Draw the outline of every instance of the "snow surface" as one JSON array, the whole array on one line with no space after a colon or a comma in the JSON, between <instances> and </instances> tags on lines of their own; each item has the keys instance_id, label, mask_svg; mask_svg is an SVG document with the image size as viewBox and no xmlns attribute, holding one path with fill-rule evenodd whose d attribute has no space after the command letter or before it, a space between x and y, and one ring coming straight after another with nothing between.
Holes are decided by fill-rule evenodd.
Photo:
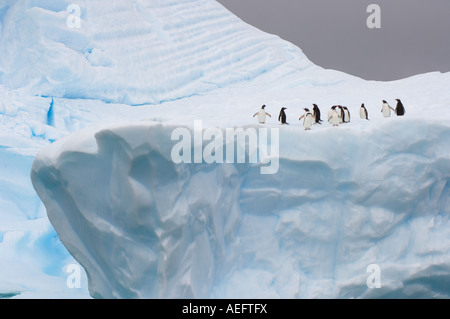
<instances>
[{"instance_id":1,"label":"snow surface","mask_svg":"<svg viewBox=\"0 0 450 319\"><path fill-rule=\"evenodd\" d=\"M145 297L271 297L294 298L449 297L450 257L449 207L450 141L450 73L429 73L394 82L367 81L313 65L296 46L247 25L213 0L135 1L81 1L81 29L67 27L69 1L0 1L0 203L0 297L29 298ZM203 128L259 127L252 116L265 103L271 116L266 127L280 129L280 165L277 174L262 175L257 164L175 164L170 160L171 134L176 127L192 127L195 120L202 120ZM312 103L318 103L324 120L330 105L348 105L353 120L335 129L325 121L306 133L298 119L305 107L312 108ZM402 98L407 116L384 119L381 114L381 100L385 99L395 108L395 98ZM85 268L81 288L69 289L67 267L78 262ZM379 264L381 271L381 289L368 289L366 282L368 265ZM285 105L289 126L279 126L276 120L280 108ZM360 103L367 105L370 122L358 117Z\"/></svg>"}]
</instances>

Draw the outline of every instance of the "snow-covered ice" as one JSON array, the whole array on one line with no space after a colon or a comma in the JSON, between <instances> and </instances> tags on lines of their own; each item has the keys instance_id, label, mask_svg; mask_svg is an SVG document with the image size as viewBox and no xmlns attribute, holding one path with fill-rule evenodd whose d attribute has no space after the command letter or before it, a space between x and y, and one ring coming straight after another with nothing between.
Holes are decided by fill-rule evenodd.
<instances>
[{"instance_id":1,"label":"snow-covered ice","mask_svg":"<svg viewBox=\"0 0 450 319\"><path fill-rule=\"evenodd\" d=\"M366 81L343 73L314 66L296 46L247 25L213 0L92 1L80 3L81 29L67 26L69 1L26 1L0 1L0 221L0 296L19 298L79 298L100 297L243 297L296 298L449 297L450 256L449 203L450 182L450 73L434 72L392 82ZM171 134L176 127L191 127L200 119L204 128L261 128L252 116L264 103L272 116L265 127L279 130L279 168L277 174L261 175L259 164L175 164L170 157L172 145ZM326 112L335 103L350 107L351 122L335 128L326 122ZM325 121L305 132L298 117L316 102ZM395 108L395 98L401 98L406 110L406 117L382 118L381 100L385 99ZM80 263L87 271L81 273L81 288L69 288L67 266ZM377 264L381 271L381 289L369 289L367 266ZM276 120L281 106L286 106L288 126L280 126ZM358 117L360 103L367 105L370 122Z\"/></svg>"}]
</instances>

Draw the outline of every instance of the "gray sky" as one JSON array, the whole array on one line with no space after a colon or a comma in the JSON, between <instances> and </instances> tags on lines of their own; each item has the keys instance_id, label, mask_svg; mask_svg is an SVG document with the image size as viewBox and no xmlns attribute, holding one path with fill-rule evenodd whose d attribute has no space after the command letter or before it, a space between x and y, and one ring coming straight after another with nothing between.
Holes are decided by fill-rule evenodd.
<instances>
[{"instance_id":1,"label":"gray sky","mask_svg":"<svg viewBox=\"0 0 450 319\"><path fill-rule=\"evenodd\" d=\"M426 72L437 71L446 72L450 71L450 0L246 0L216 0L244 21L266 32L278 35L300 47L310 60L323 67L343 71L370 80L395 80ZM381 28L369 29L366 21L371 14L366 11L369 4L379 4Z\"/></svg>"}]
</instances>

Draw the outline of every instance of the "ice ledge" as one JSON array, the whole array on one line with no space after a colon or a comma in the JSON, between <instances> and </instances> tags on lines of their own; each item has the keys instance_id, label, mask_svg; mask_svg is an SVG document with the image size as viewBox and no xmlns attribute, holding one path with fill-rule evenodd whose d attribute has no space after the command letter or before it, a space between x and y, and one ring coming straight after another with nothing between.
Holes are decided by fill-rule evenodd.
<instances>
[{"instance_id":1,"label":"ice ledge","mask_svg":"<svg viewBox=\"0 0 450 319\"><path fill-rule=\"evenodd\" d=\"M450 239L448 226L450 185L450 157L444 150L450 138L449 127L416 121L387 124L365 132L349 129L312 131L308 136L300 127L279 127L279 169L276 174L260 174L260 164L244 163L209 164L205 163L175 163L172 158L174 126L144 122L81 131L56 142L42 150L35 159L31 174L33 185L46 207L49 218L65 246L87 271L91 296L106 298L241 298L264 297L272 298L429 297L450 297L450 290L443 283L450 279ZM372 289L368 286L368 265L378 265L381 272L381 287ZM427 134L407 134L410 125Z\"/></svg>"}]
</instances>

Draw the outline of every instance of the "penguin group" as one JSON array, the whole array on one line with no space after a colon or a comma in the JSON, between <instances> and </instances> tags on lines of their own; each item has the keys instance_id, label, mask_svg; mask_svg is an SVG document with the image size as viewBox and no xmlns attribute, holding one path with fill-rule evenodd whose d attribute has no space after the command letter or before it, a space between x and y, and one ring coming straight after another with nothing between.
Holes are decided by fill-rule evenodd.
<instances>
[{"instance_id":1,"label":"penguin group","mask_svg":"<svg viewBox=\"0 0 450 319\"><path fill-rule=\"evenodd\" d=\"M339 126L339 124L345 123L349 123L350 121L350 112L346 106L339 105L335 105L331 107L331 108L328 112L328 122L334 126Z\"/></svg>"},{"instance_id":2,"label":"penguin group","mask_svg":"<svg viewBox=\"0 0 450 319\"><path fill-rule=\"evenodd\" d=\"M391 115L391 110L398 116L404 116L406 112L404 107L400 99L395 99L397 102L397 104L395 109L390 106L386 100L382 100L382 106L381 113L382 113L384 117L390 117Z\"/></svg>"},{"instance_id":3,"label":"penguin group","mask_svg":"<svg viewBox=\"0 0 450 319\"><path fill-rule=\"evenodd\" d=\"M338 124L349 123L351 119L350 111L346 106L338 105L333 105L327 113L327 121L333 126L340 126ZM299 121L303 119L303 127L307 130L311 130L312 125L318 124L322 124L321 113L318 105L314 103L311 111L307 108L303 108L304 114L299 117ZM391 110L398 116L404 116L406 113L405 109L400 99L395 99L397 102L396 109L392 108L386 100L382 100L382 105L381 112L384 117L391 117ZM271 115L265 111L266 105L263 105L260 110L253 115L253 117L258 116L258 122L261 124L265 124L266 118L267 116L271 117ZM288 125L287 120L286 111L287 107L282 107L279 113L278 120L282 125ZM362 103L359 110L360 119L369 120L369 115L364 103Z\"/></svg>"}]
</instances>

